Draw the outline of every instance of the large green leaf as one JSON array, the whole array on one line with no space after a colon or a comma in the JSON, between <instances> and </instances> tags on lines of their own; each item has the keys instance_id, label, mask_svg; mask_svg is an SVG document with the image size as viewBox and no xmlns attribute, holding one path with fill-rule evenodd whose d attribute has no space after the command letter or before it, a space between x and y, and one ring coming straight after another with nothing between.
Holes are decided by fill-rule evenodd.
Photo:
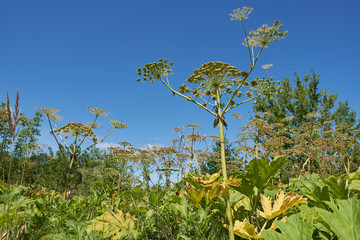
<instances>
[{"instance_id":1,"label":"large green leaf","mask_svg":"<svg viewBox=\"0 0 360 240\"><path fill-rule=\"evenodd\" d=\"M350 240L356 240L360 239L360 200L356 199L356 196L346 200L335 200L327 203L332 211L328 211L320 208L314 208L323 219L330 227L333 232L337 235L339 239Z\"/></svg>"},{"instance_id":2,"label":"large green leaf","mask_svg":"<svg viewBox=\"0 0 360 240\"><path fill-rule=\"evenodd\" d=\"M301 189L303 194L310 199L310 201L314 206L323 208L328 209L326 202L330 201L331 198L336 199L347 199L349 195L349 190L347 187L345 179L337 178L333 176L329 176L329 177L325 179L321 178L318 174L309 174L307 175L300 176L296 183L297 186Z\"/></svg>"},{"instance_id":3,"label":"large green leaf","mask_svg":"<svg viewBox=\"0 0 360 240\"><path fill-rule=\"evenodd\" d=\"M349 185L349 189L354 190L360 191L360 180L352 180Z\"/></svg>"},{"instance_id":4,"label":"large green leaf","mask_svg":"<svg viewBox=\"0 0 360 240\"><path fill-rule=\"evenodd\" d=\"M270 180L277 174L281 167L286 164L285 156L276 156L270 163L270 160L266 158L262 159L254 159L250 161L247 167L244 175L237 176L243 179L239 187L232 187L247 196L251 198L255 195L257 195L263 191L267 186Z\"/></svg>"},{"instance_id":5,"label":"large green leaf","mask_svg":"<svg viewBox=\"0 0 360 240\"><path fill-rule=\"evenodd\" d=\"M346 180L334 176L330 176L324 180L325 184L329 187L330 194L331 194L333 198L338 199L348 199L349 194L349 190L347 186Z\"/></svg>"},{"instance_id":6,"label":"large green leaf","mask_svg":"<svg viewBox=\"0 0 360 240\"><path fill-rule=\"evenodd\" d=\"M351 173L348 175L349 179L355 179L359 180L360 178L360 166L355 172Z\"/></svg>"},{"instance_id":7,"label":"large green leaf","mask_svg":"<svg viewBox=\"0 0 360 240\"><path fill-rule=\"evenodd\" d=\"M357 171L349 174L348 177L350 181L349 185L349 189L351 190L355 190L360 191L360 166Z\"/></svg>"},{"instance_id":8,"label":"large green leaf","mask_svg":"<svg viewBox=\"0 0 360 240\"><path fill-rule=\"evenodd\" d=\"M261 232L261 236L267 240L311 240L313 231L313 222L312 217L306 218L301 214L292 215L288 218L286 223L281 221L275 221L275 223L282 233L277 232L273 230L268 230Z\"/></svg>"},{"instance_id":9,"label":"large green leaf","mask_svg":"<svg viewBox=\"0 0 360 240\"><path fill-rule=\"evenodd\" d=\"M255 159L249 162L249 163L246 169L245 178L246 178L256 187L260 190L265 188L269 180L277 174L280 168L286 164L285 156L276 156L270 163L270 160L266 158L262 159Z\"/></svg>"}]
</instances>

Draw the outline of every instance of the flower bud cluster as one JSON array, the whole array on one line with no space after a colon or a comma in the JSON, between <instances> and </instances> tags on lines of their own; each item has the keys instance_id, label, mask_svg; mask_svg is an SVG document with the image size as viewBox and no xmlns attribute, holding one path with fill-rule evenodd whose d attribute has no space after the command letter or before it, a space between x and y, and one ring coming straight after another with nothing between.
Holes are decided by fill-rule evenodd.
<instances>
[{"instance_id":1,"label":"flower bud cluster","mask_svg":"<svg viewBox=\"0 0 360 240\"><path fill-rule=\"evenodd\" d=\"M137 81L142 81L140 80L147 81L153 83L157 80L159 80L164 76L168 76L172 71L171 67L173 64L172 62L168 64L166 59L161 59L157 62L145 64L146 65L142 68L138 68L137 70L137 74L143 77L138 78Z\"/></svg>"}]
</instances>

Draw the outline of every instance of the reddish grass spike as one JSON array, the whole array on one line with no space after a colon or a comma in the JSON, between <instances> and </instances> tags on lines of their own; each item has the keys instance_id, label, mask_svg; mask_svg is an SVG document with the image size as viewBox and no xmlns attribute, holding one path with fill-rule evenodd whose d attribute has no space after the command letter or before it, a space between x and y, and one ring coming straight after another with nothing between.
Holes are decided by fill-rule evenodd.
<instances>
[{"instance_id":1,"label":"reddish grass spike","mask_svg":"<svg viewBox=\"0 0 360 240\"><path fill-rule=\"evenodd\" d=\"M15 110L13 114L14 120L14 125L16 126L19 122L19 111L20 113L19 106L19 91L17 91L16 101L15 106Z\"/></svg>"},{"instance_id":2,"label":"reddish grass spike","mask_svg":"<svg viewBox=\"0 0 360 240\"><path fill-rule=\"evenodd\" d=\"M7 106L8 120L8 124L10 133L10 137L12 137L12 131L13 133L12 128L13 130L12 121L11 112L10 108L10 104L9 95L7 91Z\"/></svg>"},{"instance_id":3,"label":"reddish grass spike","mask_svg":"<svg viewBox=\"0 0 360 240\"><path fill-rule=\"evenodd\" d=\"M8 124L10 133L10 137L12 140L12 142L14 142L18 134L20 129L19 128L16 132L16 129L19 123L20 118L19 117L19 111L20 113L19 106L19 91L17 91L16 101L15 106L14 112L11 112L10 105L9 95L7 91L7 104L8 120Z\"/></svg>"}]
</instances>

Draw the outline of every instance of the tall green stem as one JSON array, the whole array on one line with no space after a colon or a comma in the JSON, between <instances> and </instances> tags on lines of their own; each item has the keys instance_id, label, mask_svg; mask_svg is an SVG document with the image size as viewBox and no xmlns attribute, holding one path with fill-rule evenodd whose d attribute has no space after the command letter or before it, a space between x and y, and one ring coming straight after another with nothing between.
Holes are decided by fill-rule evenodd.
<instances>
[{"instance_id":1,"label":"tall green stem","mask_svg":"<svg viewBox=\"0 0 360 240\"><path fill-rule=\"evenodd\" d=\"M219 133L221 152L221 160L223 177L223 181L226 182L227 180L226 158L225 155L225 146L224 137L223 124L220 118L218 123L219 127ZM235 240L235 238L233 228L233 223L231 210L229 198L229 194L225 197L226 209L226 214L228 219L229 233L230 240ZM217 93L217 97L218 115L221 119L221 104L220 93L218 89Z\"/></svg>"},{"instance_id":2,"label":"tall green stem","mask_svg":"<svg viewBox=\"0 0 360 240\"><path fill-rule=\"evenodd\" d=\"M77 143L78 134L75 135L75 140L72 152L69 148L71 155L71 160L68 168L66 173L65 180L65 184L64 199L66 199L66 195L69 187L70 179L70 173L75 160L76 159Z\"/></svg>"}]
</instances>

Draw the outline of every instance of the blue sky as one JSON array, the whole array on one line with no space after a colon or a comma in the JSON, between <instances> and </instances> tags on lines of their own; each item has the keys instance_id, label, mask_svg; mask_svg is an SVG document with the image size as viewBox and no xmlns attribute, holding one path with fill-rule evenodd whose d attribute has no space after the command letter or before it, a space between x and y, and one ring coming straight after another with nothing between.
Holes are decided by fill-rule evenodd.
<instances>
[{"instance_id":1,"label":"blue sky","mask_svg":"<svg viewBox=\"0 0 360 240\"><path fill-rule=\"evenodd\" d=\"M358 72L360 49L359 13L360 3L354 0L340 2L332 0L328 1L238 0L187 0L179 1L151 0L126 1L104 0L65 0L60 1L38 0L34 1L1 1L0 6L0 99L5 102L7 90L13 103L17 90L20 90L20 110L30 117L36 107L43 106L59 109L66 122L88 122L92 119L87 107L99 107L112 113L111 117L128 123L129 128L116 132L105 142L129 141L139 148L148 144L167 145L170 138L176 138L176 134L172 133L172 128L194 123L204 126L200 133L216 134L217 130L212 128L213 117L196 106L172 95L162 84L137 83L136 68L164 57L175 63L173 67L174 73L170 80L177 87L203 63L210 61L224 61L247 71L249 64L247 49L241 45L244 37L239 22L230 21L229 13L234 9L244 6L253 7L254 11L247 22L247 29L256 29L264 23L271 23L277 18L290 33L285 39L272 45L263 53L253 77L264 75L260 65L270 63L275 64L268 73L276 79L293 76L294 69L302 76L312 69L320 75L320 87L337 92L339 101L347 99L354 110L360 113ZM54 144L45 121L39 143ZM238 124L228 116L229 130L227 134L234 142ZM251 104L241 106L236 110L248 118ZM110 127L105 122L104 128Z\"/></svg>"}]
</instances>

